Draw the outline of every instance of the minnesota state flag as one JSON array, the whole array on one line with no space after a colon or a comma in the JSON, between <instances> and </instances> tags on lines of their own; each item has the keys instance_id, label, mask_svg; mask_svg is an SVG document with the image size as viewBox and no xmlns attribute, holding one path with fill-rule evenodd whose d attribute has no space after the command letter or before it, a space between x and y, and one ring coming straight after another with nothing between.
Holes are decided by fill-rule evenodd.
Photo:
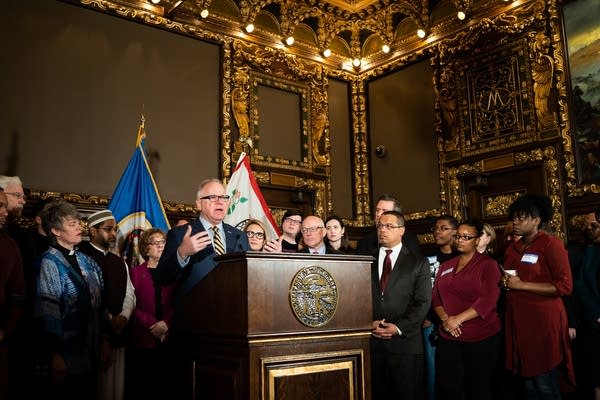
<instances>
[{"instance_id":1,"label":"minnesota state flag","mask_svg":"<svg viewBox=\"0 0 600 400\"><path fill-rule=\"evenodd\" d=\"M144 146L145 133L144 126L145 118L142 116L137 138L135 151L119 181L108 205L116 220L119 228L119 241L121 245L121 255L128 263L130 268L144 261L140 255L138 247L139 234L144 230L154 227L166 231L170 228L157 187L147 162Z\"/></svg>"},{"instance_id":2,"label":"minnesota state flag","mask_svg":"<svg viewBox=\"0 0 600 400\"><path fill-rule=\"evenodd\" d=\"M245 222L249 218L260 220L266 227L271 238L278 238L280 234L277 225L263 196L251 170L249 159L243 151L233 172L225 192L231 196L231 202L224 221L227 223L242 229Z\"/></svg>"}]
</instances>

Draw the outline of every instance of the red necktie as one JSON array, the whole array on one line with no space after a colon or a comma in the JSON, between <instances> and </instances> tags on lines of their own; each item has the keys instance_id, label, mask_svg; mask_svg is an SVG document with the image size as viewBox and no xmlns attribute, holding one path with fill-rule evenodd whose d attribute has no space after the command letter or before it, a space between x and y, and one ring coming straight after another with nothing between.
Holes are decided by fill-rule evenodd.
<instances>
[{"instance_id":1,"label":"red necktie","mask_svg":"<svg viewBox=\"0 0 600 400\"><path fill-rule=\"evenodd\" d=\"M391 274L392 268L392 264L390 254L391 256L392 251L391 249L387 249L385 250L386 254L383 264L383 268L382 275L380 281L380 285L382 293L385 291L388 282Z\"/></svg>"}]
</instances>

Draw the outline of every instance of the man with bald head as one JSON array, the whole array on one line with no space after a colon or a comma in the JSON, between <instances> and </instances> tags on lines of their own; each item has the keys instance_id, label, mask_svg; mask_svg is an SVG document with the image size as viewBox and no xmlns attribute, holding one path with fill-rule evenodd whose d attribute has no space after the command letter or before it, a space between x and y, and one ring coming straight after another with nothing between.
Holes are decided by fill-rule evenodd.
<instances>
[{"instance_id":1,"label":"man with bald head","mask_svg":"<svg viewBox=\"0 0 600 400\"><path fill-rule=\"evenodd\" d=\"M305 247L299 251L300 253L319 254L343 254L343 253L325 245L324 240L326 236L326 231L324 222L320 217L312 215L313 216L308 216L302 221L301 230L303 240Z\"/></svg>"},{"instance_id":2,"label":"man with bald head","mask_svg":"<svg viewBox=\"0 0 600 400\"><path fill-rule=\"evenodd\" d=\"M0 398L8 398L9 374L14 378L15 372L13 367L18 360L15 354L10 354L10 349L15 348L12 344L15 338L15 330L19 321L22 317L25 297L25 286L21 256L17 244L5 231L8 215L8 195L0 190Z\"/></svg>"},{"instance_id":3,"label":"man with bald head","mask_svg":"<svg viewBox=\"0 0 600 400\"><path fill-rule=\"evenodd\" d=\"M179 320L182 309L181 305L183 297L213 270L216 265L215 257L226 253L243 252L249 250L248 238L244 232L223 222L228 210L230 199L222 182L217 179L207 179L200 183L196 195L196 207L199 211L199 217L186 224L176 226L169 230L164 249L153 277L156 285L166 286L177 282L175 294L175 315L168 333L166 345L172 350L168 353L181 360L168 363L172 366L164 378L164 382L169 382L172 398L184 398L190 390L186 367L190 350L184 346L185 340L181 339ZM212 304L198 304L198 307L210 310Z\"/></svg>"},{"instance_id":4,"label":"man with bald head","mask_svg":"<svg viewBox=\"0 0 600 400\"><path fill-rule=\"evenodd\" d=\"M206 276L216 265L214 258L224 253L241 252L249 250L249 243L245 233L234 227L223 222L229 206L230 196L226 194L225 187L219 179L207 179L200 184L196 196L196 206L200 213L199 218L189 223L172 228L167 235L167 241L157 269L158 282L162 285L169 285L178 280L179 284L176 296L177 300L184 295Z\"/></svg>"}]
</instances>

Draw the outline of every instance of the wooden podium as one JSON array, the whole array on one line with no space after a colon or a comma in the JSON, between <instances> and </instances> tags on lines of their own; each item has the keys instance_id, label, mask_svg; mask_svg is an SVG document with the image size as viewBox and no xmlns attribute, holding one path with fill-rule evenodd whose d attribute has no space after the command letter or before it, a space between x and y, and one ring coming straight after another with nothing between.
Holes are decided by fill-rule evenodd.
<instances>
[{"instance_id":1,"label":"wooden podium","mask_svg":"<svg viewBox=\"0 0 600 400\"><path fill-rule=\"evenodd\" d=\"M296 399L370 399L370 366L369 343L372 319L370 266L374 258L366 256L247 252L220 256L218 266L183 298L177 313L178 347L185 349L184 359L190 372L190 389L193 399L255 400Z\"/></svg>"}]
</instances>

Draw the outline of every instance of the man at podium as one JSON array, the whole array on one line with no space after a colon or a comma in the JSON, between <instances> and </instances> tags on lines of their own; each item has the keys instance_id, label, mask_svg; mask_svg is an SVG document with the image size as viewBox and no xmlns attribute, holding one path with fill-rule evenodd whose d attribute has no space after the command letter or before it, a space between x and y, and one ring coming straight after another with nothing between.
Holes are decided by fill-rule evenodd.
<instances>
[{"instance_id":1,"label":"man at podium","mask_svg":"<svg viewBox=\"0 0 600 400\"><path fill-rule=\"evenodd\" d=\"M214 258L225 253L248 251L249 247L248 240L244 232L223 222L227 212L230 198L220 180L216 179L206 179L199 186L196 198L196 206L200 213L199 218L187 224L175 227L168 231L166 244L157 269L158 284L169 285L179 280L176 296L176 302L209 273L216 265Z\"/></svg>"}]
</instances>

